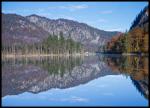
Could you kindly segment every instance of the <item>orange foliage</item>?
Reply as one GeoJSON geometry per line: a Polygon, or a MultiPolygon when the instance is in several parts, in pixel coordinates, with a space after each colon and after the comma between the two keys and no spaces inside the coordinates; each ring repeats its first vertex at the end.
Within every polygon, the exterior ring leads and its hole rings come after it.
{"type": "Polygon", "coordinates": [[[112,38],[107,44],[107,49],[109,50],[113,49],[112,48],[115,44],[120,38],[121,37],[123,36],[123,33],[121,33],[117,34],[117,35],[112,37],[112,38]]]}

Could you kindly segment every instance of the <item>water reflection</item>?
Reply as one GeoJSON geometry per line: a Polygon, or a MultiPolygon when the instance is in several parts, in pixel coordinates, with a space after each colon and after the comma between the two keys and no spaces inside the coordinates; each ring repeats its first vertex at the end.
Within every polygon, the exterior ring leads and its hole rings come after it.
{"type": "Polygon", "coordinates": [[[2,97],[5,97],[9,95],[18,95],[25,92],[30,92],[36,94],[41,92],[50,90],[54,88],[64,89],[72,87],[76,87],[79,85],[83,85],[95,79],[109,75],[122,75],[129,76],[132,81],[132,85],[134,85],[141,94],[142,94],[147,100],[149,95],[148,84],[148,72],[149,74],[148,66],[148,59],[147,57],[137,56],[122,56],[116,55],[118,56],[110,55],[97,55],[99,56],[77,57],[52,57],[45,57],[31,58],[3,59],[2,62],[2,97]]]}
{"type": "Polygon", "coordinates": [[[54,74],[58,75],[58,74],[62,75],[60,76],[63,77],[63,75],[65,72],[69,72],[76,66],[81,65],[83,57],[82,59],[82,57],[78,58],[80,57],[39,57],[37,58],[19,58],[21,59],[15,58],[7,59],[3,60],[2,65],[3,63],[3,67],[6,66],[10,66],[12,69],[16,67],[17,66],[29,66],[33,65],[41,68],[46,71],[49,71],[47,72],[51,75],[54,74]]]}
{"type": "Polygon", "coordinates": [[[28,91],[35,93],[46,90],[48,88],[63,88],[62,83],[69,87],[69,85],[63,81],[69,79],[65,77],[67,77],[70,76],[71,72],[75,66],[77,66],[81,64],[83,58],[61,58],[61,59],[58,57],[42,57],[38,58],[24,58],[16,59],[12,58],[10,59],[6,59],[2,61],[2,78],[3,76],[2,83],[2,96],[9,95],[13,95],[18,94],[23,92],[28,91]]]}
{"type": "Polygon", "coordinates": [[[111,55],[112,56],[108,55],[105,55],[105,57],[99,59],[102,60],[111,68],[113,72],[115,72],[126,75],[130,76],[133,83],[139,92],[143,95],[144,95],[144,97],[148,99],[149,94],[148,85],[149,85],[148,82],[149,77],[148,79],[149,70],[148,67],[149,66],[148,57],[142,56],[120,56],[122,55],[118,56],[114,55],[115,56],[111,55]]]}

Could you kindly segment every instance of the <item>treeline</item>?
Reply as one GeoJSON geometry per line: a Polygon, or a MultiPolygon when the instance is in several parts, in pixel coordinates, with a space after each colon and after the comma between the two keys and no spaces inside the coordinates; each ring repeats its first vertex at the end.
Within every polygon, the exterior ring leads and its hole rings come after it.
{"type": "Polygon", "coordinates": [[[49,35],[49,37],[41,42],[42,43],[36,43],[28,45],[27,44],[23,44],[17,45],[19,44],[15,45],[17,44],[9,45],[3,45],[2,48],[2,53],[5,54],[62,54],[66,53],[64,54],[82,53],[83,51],[83,45],[81,43],[73,41],[70,35],[68,39],[65,39],[62,32],[61,31],[59,36],[53,35],[49,35]]]}
{"type": "Polygon", "coordinates": [[[126,51],[127,50],[126,47],[126,40],[124,34],[119,34],[119,35],[112,37],[112,38],[109,42],[108,41],[106,45],[102,47],[104,52],[115,53],[121,53],[126,51]]]}
{"type": "Polygon", "coordinates": [[[129,32],[123,33],[125,34],[121,34],[118,36],[113,36],[115,37],[110,40],[112,41],[110,41],[106,44],[107,45],[103,47],[104,52],[115,53],[148,53],[149,51],[149,34],[147,30],[146,32],[144,28],[137,27],[133,29],[129,32]],[[114,39],[115,38],[117,39],[114,39]]]}

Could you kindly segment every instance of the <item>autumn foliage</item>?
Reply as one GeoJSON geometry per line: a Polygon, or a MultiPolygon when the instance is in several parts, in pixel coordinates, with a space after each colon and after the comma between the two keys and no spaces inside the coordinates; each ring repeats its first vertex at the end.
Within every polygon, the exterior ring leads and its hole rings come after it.
{"type": "Polygon", "coordinates": [[[105,48],[105,52],[118,53],[148,53],[149,51],[149,29],[148,12],[148,7],[145,7],[143,11],[141,11],[137,17],[135,19],[132,25],[131,26],[130,30],[128,32],[120,34],[116,36],[112,37],[112,39],[107,43],[105,48]]]}

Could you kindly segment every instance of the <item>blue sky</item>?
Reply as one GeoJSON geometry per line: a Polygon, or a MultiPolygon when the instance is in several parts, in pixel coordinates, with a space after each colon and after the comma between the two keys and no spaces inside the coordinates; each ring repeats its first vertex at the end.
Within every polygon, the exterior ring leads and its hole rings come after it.
{"type": "Polygon", "coordinates": [[[124,31],[129,29],[132,22],[138,13],[147,5],[148,5],[148,2],[2,2],[2,12],[5,13],[15,13],[24,16],[35,14],[47,17],[51,19],[55,19],[62,18],[74,20],[80,22],[85,23],[99,29],[109,31],[124,31]]]}

